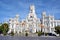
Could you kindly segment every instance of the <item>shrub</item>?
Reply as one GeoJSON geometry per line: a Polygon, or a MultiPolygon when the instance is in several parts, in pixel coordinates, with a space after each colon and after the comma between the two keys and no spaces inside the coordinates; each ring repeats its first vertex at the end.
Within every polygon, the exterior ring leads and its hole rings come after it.
{"type": "Polygon", "coordinates": [[[39,31],[38,34],[38,36],[41,36],[42,34],[43,33],[39,31]]]}
{"type": "Polygon", "coordinates": [[[26,32],[25,36],[28,36],[28,33],[26,32]]]}
{"type": "Polygon", "coordinates": [[[7,34],[4,30],[3,33],[4,36],[7,35],[7,34]]]}
{"type": "Polygon", "coordinates": [[[45,36],[49,35],[47,34],[49,33],[45,33],[45,36]]]}
{"type": "Polygon", "coordinates": [[[14,32],[11,32],[10,35],[13,36],[14,34],[14,32]]]}

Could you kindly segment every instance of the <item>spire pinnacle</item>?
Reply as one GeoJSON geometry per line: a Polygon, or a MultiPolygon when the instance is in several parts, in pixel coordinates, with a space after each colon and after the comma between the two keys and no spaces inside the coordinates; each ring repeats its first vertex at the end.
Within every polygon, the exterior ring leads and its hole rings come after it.
{"type": "Polygon", "coordinates": [[[34,5],[30,5],[30,11],[31,13],[35,13],[35,6],[34,5]]]}

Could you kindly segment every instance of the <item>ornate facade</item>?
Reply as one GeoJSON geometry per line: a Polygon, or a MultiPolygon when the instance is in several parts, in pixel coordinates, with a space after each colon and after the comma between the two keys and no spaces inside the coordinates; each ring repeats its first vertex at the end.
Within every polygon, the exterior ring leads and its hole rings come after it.
{"type": "Polygon", "coordinates": [[[48,15],[47,17],[46,12],[43,12],[42,15],[42,23],[44,27],[42,30],[43,32],[52,33],[56,33],[54,32],[55,30],[55,26],[56,26],[60,25],[60,20],[56,20],[55,21],[54,16],[48,15]]]}
{"type": "Polygon", "coordinates": [[[35,33],[37,30],[37,32],[40,31],[50,33],[54,33],[55,29],[53,28],[59,24],[56,23],[59,23],[60,25],[60,20],[56,20],[55,21],[54,16],[49,16],[51,15],[47,16],[46,17],[46,12],[43,12],[42,15],[42,19],[38,18],[37,17],[35,10],[35,6],[33,4],[32,6],[31,4],[29,13],[25,20],[19,21],[19,15],[16,15],[15,18],[10,18],[8,24],[9,22],[9,32],[8,32],[9,34],[12,30],[14,33],[27,32],[35,33]]]}

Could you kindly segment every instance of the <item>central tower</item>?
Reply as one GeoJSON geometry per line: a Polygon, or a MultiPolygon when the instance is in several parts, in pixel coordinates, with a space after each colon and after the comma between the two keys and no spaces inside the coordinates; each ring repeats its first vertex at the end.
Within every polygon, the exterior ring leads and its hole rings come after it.
{"type": "Polygon", "coordinates": [[[30,9],[29,13],[27,17],[27,22],[29,29],[30,32],[35,33],[36,32],[36,28],[37,24],[36,26],[37,18],[35,11],[35,6],[34,5],[30,5],[30,6],[29,10],[30,9]]]}
{"type": "Polygon", "coordinates": [[[30,10],[28,15],[28,19],[33,19],[34,20],[35,19],[36,21],[37,17],[35,11],[35,6],[34,5],[30,5],[30,9],[29,7],[30,10]]]}

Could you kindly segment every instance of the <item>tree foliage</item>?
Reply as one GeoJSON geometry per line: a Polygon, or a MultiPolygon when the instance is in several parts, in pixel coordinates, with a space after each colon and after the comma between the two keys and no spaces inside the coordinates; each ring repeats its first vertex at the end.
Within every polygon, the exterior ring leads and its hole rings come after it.
{"type": "Polygon", "coordinates": [[[55,28],[55,32],[58,34],[60,34],[60,26],[56,26],[55,28]]]}
{"type": "Polygon", "coordinates": [[[3,32],[3,29],[1,25],[0,27],[0,34],[4,33],[3,32]]]}
{"type": "Polygon", "coordinates": [[[3,23],[0,27],[0,32],[4,34],[5,35],[6,35],[9,29],[9,25],[7,23],[3,23]]]}

